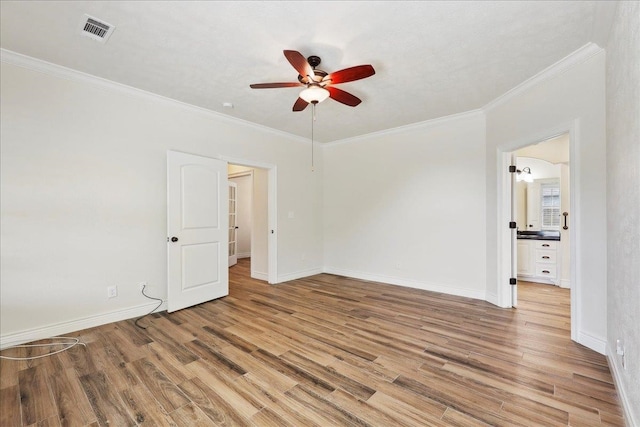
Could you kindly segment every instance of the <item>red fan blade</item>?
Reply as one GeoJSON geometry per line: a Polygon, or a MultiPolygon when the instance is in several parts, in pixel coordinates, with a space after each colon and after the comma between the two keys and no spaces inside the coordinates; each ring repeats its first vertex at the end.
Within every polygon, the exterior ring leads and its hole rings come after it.
{"type": "Polygon", "coordinates": [[[374,68],[370,65],[360,65],[358,66],[352,67],[337,71],[326,76],[322,81],[329,81],[330,79],[330,84],[336,84],[348,82],[357,80],[369,77],[375,74],[374,68]]]}
{"type": "Polygon", "coordinates": [[[285,82],[283,83],[267,83],[251,84],[250,87],[254,89],[279,88],[292,87],[294,87],[302,86],[302,84],[298,82],[285,82]]]}
{"type": "Polygon", "coordinates": [[[283,52],[286,58],[299,74],[304,77],[309,76],[313,76],[315,75],[312,68],[305,57],[297,51],[289,50],[284,50],[283,52]]]}
{"type": "Polygon", "coordinates": [[[332,86],[327,86],[326,88],[330,93],[330,97],[335,100],[339,102],[349,106],[354,107],[361,103],[361,100],[355,96],[345,91],[339,89],[332,86]]]}
{"type": "Polygon", "coordinates": [[[293,111],[302,111],[307,107],[308,103],[304,99],[300,98],[298,98],[294,104],[293,109],[293,111]]]}

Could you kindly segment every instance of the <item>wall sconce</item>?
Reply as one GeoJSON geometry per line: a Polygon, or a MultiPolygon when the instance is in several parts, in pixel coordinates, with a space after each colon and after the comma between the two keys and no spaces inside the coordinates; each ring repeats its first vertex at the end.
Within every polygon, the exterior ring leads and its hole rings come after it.
{"type": "Polygon", "coordinates": [[[521,170],[516,170],[517,174],[517,181],[523,181],[529,183],[533,182],[533,179],[531,171],[529,167],[525,167],[521,170]]]}

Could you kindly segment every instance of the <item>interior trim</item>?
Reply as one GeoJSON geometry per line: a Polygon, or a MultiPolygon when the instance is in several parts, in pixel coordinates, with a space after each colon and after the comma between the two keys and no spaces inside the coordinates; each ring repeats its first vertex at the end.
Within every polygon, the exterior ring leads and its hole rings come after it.
{"type": "Polygon", "coordinates": [[[124,94],[187,110],[191,112],[204,115],[237,125],[255,129],[306,144],[310,142],[310,138],[305,138],[251,122],[226,115],[217,112],[160,95],[89,74],[59,65],[24,55],[5,49],[0,49],[0,62],[13,65],[72,81],[86,83],[124,94]]]}

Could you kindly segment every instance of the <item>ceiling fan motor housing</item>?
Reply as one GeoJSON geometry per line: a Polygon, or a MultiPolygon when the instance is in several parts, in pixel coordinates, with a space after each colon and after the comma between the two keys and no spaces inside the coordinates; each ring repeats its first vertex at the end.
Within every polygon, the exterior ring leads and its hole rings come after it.
{"type": "Polygon", "coordinates": [[[323,70],[318,69],[314,69],[314,75],[313,82],[309,81],[310,79],[306,76],[298,75],[298,79],[301,83],[306,84],[312,83],[314,82],[316,83],[321,82],[324,77],[328,75],[328,73],[323,70]]]}
{"type": "Polygon", "coordinates": [[[318,66],[321,62],[321,58],[317,56],[313,55],[307,58],[308,63],[314,68],[318,66]]]}

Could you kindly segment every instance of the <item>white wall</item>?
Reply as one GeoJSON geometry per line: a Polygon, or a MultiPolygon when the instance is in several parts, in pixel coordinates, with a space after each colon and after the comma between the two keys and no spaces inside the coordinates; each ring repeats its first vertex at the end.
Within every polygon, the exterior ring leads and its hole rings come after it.
{"type": "Polygon", "coordinates": [[[166,152],[171,149],[212,157],[223,156],[277,165],[278,235],[278,279],[304,275],[310,270],[320,271],[322,264],[322,224],[319,211],[322,164],[316,165],[317,172],[312,173],[308,165],[309,145],[306,141],[260,127],[249,125],[177,103],[108,84],[93,84],[94,78],[75,79],[75,73],[59,74],[56,67],[42,66],[47,72],[40,72],[3,62],[1,70],[1,240],[0,277],[1,281],[0,332],[3,346],[17,340],[49,336],[144,313],[150,303],[139,293],[138,282],[148,281],[150,294],[164,298],[166,294],[166,152]],[[117,284],[119,293],[117,298],[107,300],[107,288],[117,284]],[[282,217],[290,210],[296,210],[295,224],[282,217]],[[305,261],[300,259],[299,253],[306,253],[305,261]]]}
{"type": "Polygon", "coordinates": [[[607,48],[607,103],[607,196],[608,268],[607,272],[608,292],[608,338],[609,358],[621,399],[625,404],[628,426],[640,425],[640,313],[640,68],[640,2],[619,2],[607,48]],[[622,358],[616,354],[616,339],[622,339],[625,347],[626,367],[622,367],[622,358]]]}
{"type": "Polygon", "coordinates": [[[334,273],[484,299],[485,285],[485,214],[484,115],[477,112],[358,138],[347,143],[330,144],[324,148],[324,172],[325,270],[334,273]]]}
{"type": "Polygon", "coordinates": [[[586,50],[585,56],[563,71],[533,84],[487,107],[487,150],[486,154],[487,168],[486,190],[487,194],[487,290],[489,296],[496,296],[503,291],[507,278],[499,269],[498,254],[501,243],[498,238],[498,170],[502,171],[499,150],[511,151],[560,133],[575,125],[576,151],[571,153],[572,171],[578,185],[572,185],[572,193],[576,195],[577,211],[573,216],[573,231],[578,233],[579,239],[576,254],[578,287],[576,296],[581,310],[572,320],[577,328],[577,341],[604,353],[607,333],[606,302],[607,298],[606,275],[606,204],[605,101],[605,53],[601,50],[592,48],[586,50]]]}

